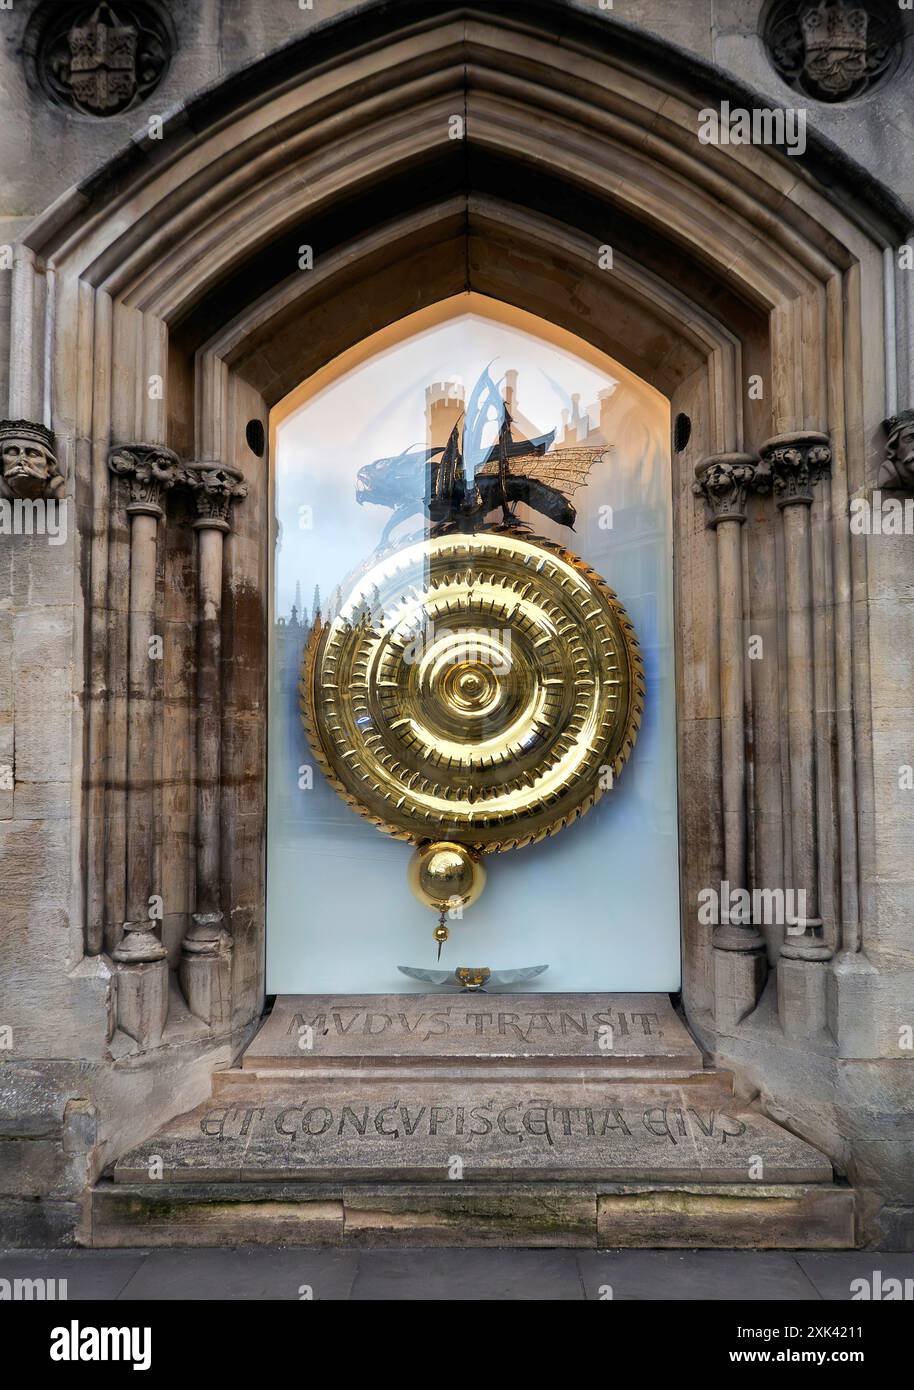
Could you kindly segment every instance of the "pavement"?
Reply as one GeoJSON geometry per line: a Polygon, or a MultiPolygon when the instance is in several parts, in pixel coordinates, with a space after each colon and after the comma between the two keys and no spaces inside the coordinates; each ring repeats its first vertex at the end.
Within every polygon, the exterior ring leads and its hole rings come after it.
{"type": "Polygon", "coordinates": [[[47,1296],[73,1300],[176,1301],[202,1300],[471,1301],[577,1301],[613,1299],[627,1301],[845,1301],[860,1293],[862,1279],[877,1298],[914,1297],[914,1254],[848,1251],[834,1252],[627,1250],[590,1251],[511,1249],[323,1249],[282,1247],[127,1250],[0,1251],[0,1280],[10,1280],[10,1291],[0,1284],[2,1297],[23,1297],[13,1280],[57,1280],[57,1284],[27,1285],[47,1296]]]}

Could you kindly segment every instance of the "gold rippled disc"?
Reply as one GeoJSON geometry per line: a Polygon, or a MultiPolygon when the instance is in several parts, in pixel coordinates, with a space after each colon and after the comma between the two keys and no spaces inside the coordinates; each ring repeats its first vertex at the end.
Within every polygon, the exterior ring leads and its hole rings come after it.
{"type": "Polygon", "coordinates": [[[332,785],[348,803],[387,832],[409,841],[453,840],[485,852],[516,847],[551,835],[590,808],[621,771],[637,737],[644,697],[643,667],[633,627],[615,594],[582,559],[549,541],[508,531],[486,530],[423,539],[386,553],[361,571],[336,617],[315,623],[304,655],[300,685],[301,714],[315,757],[332,785]]]}

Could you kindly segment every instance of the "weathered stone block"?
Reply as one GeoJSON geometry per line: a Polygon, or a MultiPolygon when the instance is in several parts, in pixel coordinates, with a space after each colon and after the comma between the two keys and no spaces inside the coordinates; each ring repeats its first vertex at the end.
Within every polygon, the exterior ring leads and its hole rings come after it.
{"type": "Polygon", "coordinates": [[[168,1012],[169,969],[165,959],[144,963],[123,965],[118,969],[116,979],[118,1027],[145,1048],[157,1046],[161,1040],[168,1012]]]}
{"type": "Polygon", "coordinates": [[[767,961],[764,951],[737,951],[713,949],[715,991],[714,998],[714,1019],[719,1029],[724,1032],[730,1031],[755,1009],[767,976],[767,961]]]}
{"type": "Polygon", "coordinates": [[[81,1201],[46,1198],[38,1202],[33,1198],[0,1197],[0,1229],[4,1246],[13,1249],[35,1249],[74,1245],[82,1208],[81,1201]]]}
{"type": "Polygon", "coordinates": [[[845,1249],[855,1245],[854,1194],[848,1189],[825,1187],[746,1186],[730,1187],[678,1187],[632,1189],[600,1193],[598,1205],[598,1243],[605,1247],[845,1249]]]}
{"type": "Polygon", "coordinates": [[[27,782],[66,781],[70,768],[72,725],[72,688],[69,668],[45,668],[31,666],[16,670],[14,678],[14,696],[16,719],[16,778],[27,782]]]}
{"type": "Polygon", "coordinates": [[[29,1196],[45,1198],[78,1198],[85,1187],[88,1175],[85,1155],[67,1153],[60,1141],[49,1139],[23,1139],[7,1139],[0,1143],[0,1192],[5,1196],[29,1196]]]}
{"type": "Polygon", "coordinates": [[[594,1247],[597,1241],[597,1193],[569,1186],[552,1188],[538,1183],[489,1185],[454,1183],[447,1189],[391,1191],[344,1188],[344,1240],[356,1246],[453,1246],[594,1247]]]}
{"type": "Polygon", "coordinates": [[[910,1046],[914,992],[914,970],[877,970],[862,953],[837,957],[828,975],[828,1015],[830,1031],[837,1040],[839,1053],[842,1057],[873,1058],[899,1057],[914,1065],[914,1055],[910,1046]]]}
{"type": "Polygon", "coordinates": [[[132,1191],[105,1183],[93,1191],[90,1229],[82,1234],[84,1242],[99,1248],[129,1246],[147,1247],[245,1245],[315,1245],[344,1243],[343,1201],[328,1199],[271,1200],[262,1197],[246,1201],[243,1196],[200,1191],[188,1197],[154,1188],[132,1191]]]}
{"type": "Polygon", "coordinates": [[[778,1009],[782,1028],[789,1038],[812,1038],[822,1034],[827,1028],[826,990],[828,974],[826,962],[788,959],[782,954],[777,965],[778,1009]]]}

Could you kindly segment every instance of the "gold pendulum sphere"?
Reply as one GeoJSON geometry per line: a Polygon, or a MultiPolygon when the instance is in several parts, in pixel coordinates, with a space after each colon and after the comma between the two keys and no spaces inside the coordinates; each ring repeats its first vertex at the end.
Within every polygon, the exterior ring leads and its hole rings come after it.
{"type": "Polygon", "coordinates": [[[418,900],[435,911],[441,913],[451,909],[468,907],[479,898],[485,884],[486,874],[481,862],[465,847],[456,843],[443,841],[420,846],[411,857],[408,869],[408,879],[411,890],[418,900]]]}
{"type": "Polygon", "coordinates": [[[447,911],[467,907],[478,899],[485,885],[486,875],[481,862],[464,846],[451,842],[435,842],[418,848],[411,858],[408,869],[408,881],[412,892],[420,902],[439,913],[439,923],[434,932],[434,938],[438,945],[439,959],[443,943],[448,940],[449,932],[444,919],[447,911]]]}

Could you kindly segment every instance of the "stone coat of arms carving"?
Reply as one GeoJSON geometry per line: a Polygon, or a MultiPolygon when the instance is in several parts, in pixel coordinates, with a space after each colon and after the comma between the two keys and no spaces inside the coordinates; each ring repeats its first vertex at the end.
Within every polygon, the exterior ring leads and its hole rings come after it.
{"type": "Polygon", "coordinates": [[[137,73],[136,62],[138,34],[134,26],[119,24],[109,5],[100,5],[92,14],[87,24],[74,26],[67,35],[70,52],[70,79],[74,98],[89,110],[105,111],[123,108],[131,101],[137,90],[137,73]]]}
{"type": "Polygon", "coordinates": [[[167,69],[171,51],[169,35],[155,12],[146,4],[127,3],[121,4],[99,4],[68,12],[68,19],[59,19],[44,35],[39,62],[41,77],[57,100],[83,113],[106,118],[126,110],[153,91],[167,69]]]}
{"type": "Polygon", "coordinates": [[[805,69],[809,80],[831,97],[839,99],[852,90],[866,73],[867,55],[867,38],[869,18],[865,9],[858,7],[829,6],[824,1],[802,13],[801,24],[805,46],[805,69]]]}
{"type": "Polygon", "coordinates": [[[898,7],[889,0],[807,0],[806,4],[791,0],[778,0],[768,12],[763,34],[772,63],[783,80],[798,92],[824,102],[846,101],[861,95],[894,68],[900,55],[902,38],[898,7]]]}

